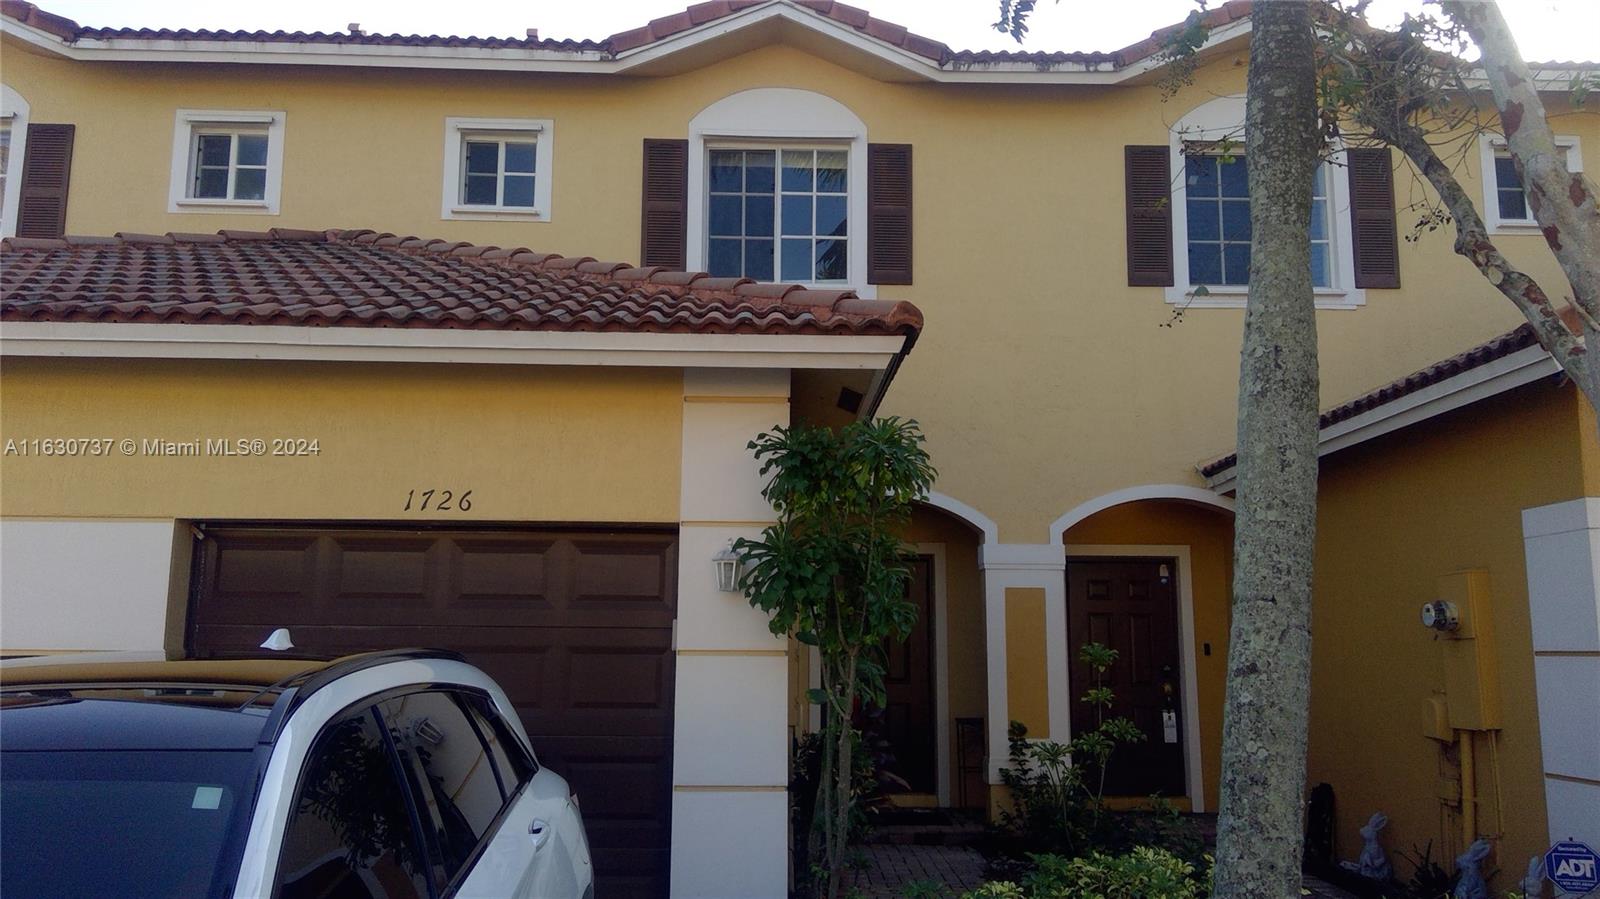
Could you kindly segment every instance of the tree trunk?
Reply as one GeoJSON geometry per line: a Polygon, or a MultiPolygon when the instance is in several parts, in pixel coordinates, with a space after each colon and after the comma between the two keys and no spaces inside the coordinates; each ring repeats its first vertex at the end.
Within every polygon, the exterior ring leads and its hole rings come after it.
{"type": "MultiPolygon", "coordinates": [[[[1565,150],[1557,146],[1533,77],[1518,49],[1497,3],[1492,0],[1451,0],[1443,5],[1452,19],[1464,26],[1481,52],[1481,64],[1489,82],[1505,138],[1523,182],[1532,213],[1571,286],[1575,305],[1579,307],[1586,347],[1593,351],[1600,321],[1600,212],[1594,187],[1581,173],[1568,173],[1565,150]]],[[[1590,363],[1573,376],[1595,407],[1600,410],[1600,365],[1590,363]]]]}
{"type": "Polygon", "coordinates": [[[1297,899],[1300,894],[1301,834],[1309,692],[1311,591],[1316,515],[1318,380],[1315,310],[1309,246],[1312,177],[1322,147],[1316,123],[1313,21],[1308,2],[1271,2],[1253,7],[1246,121],[1246,157],[1251,192],[1252,259],[1240,375],[1233,619],[1229,649],[1215,889],[1216,897],[1297,899]]]}
{"type": "Polygon", "coordinates": [[[828,849],[829,881],[829,899],[836,899],[839,893],[840,879],[849,838],[849,821],[852,804],[853,768],[853,726],[848,714],[848,706],[856,691],[856,658],[853,650],[844,663],[845,667],[841,679],[841,696],[846,697],[846,711],[839,715],[840,723],[837,735],[837,756],[833,787],[835,791],[832,811],[833,817],[830,845],[828,849]]]}

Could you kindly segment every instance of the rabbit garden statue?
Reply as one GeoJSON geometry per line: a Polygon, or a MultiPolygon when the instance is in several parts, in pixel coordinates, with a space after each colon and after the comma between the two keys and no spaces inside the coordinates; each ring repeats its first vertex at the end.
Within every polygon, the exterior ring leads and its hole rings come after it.
{"type": "Polygon", "coordinates": [[[1542,895],[1542,888],[1545,877],[1544,859],[1536,855],[1531,858],[1528,865],[1526,877],[1520,882],[1517,889],[1525,898],[1534,899],[1542,895]]]}
{"type": "Polygon", "coordinates": [[[1379,841],[1378,833],[1387,825],[1387,817],[1381,812],[1376,812],[1360,830],[1364,843],[1358,862],[1341,862],[1341,867],[1357,873],[1362,877],[1378,881],[1389,881],[1392,876],[1392,867],[1379,841]]]}
{"type": "Polygon", "coordinates": [[[1490,845],[1485,839],[1478,839],[1471,844],[1464,853],[1456,858],[1458,877],[1453,894],[1454,899],[1489,899],[1490,894],[1481,869],[1482,862],[1490,852],[1490,845]]]}

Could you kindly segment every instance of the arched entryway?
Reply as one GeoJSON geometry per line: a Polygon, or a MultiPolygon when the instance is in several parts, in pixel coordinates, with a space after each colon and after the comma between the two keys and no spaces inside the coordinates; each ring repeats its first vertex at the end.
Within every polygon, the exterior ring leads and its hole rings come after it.
{"type": "Polygon", "coordinates": [[[1066,659],[1074,733],[1091,724],[1093,712],[1076,699],[1087,689],[1088,668],[1077,659],[1078,647],[1090,640],[1111,645],[1121,653],[1109,684],[1118,694],[1117,713],[1132,717],[1146,734],[1146,741],[1122,753],[1121,768],[1112,775],[1110,792],[1131,798],[1165,794],[1197,811],[1215,807],[1229,616],[1232,533],[1231,501],[1206,491],[1174,485],[1153,485],[1112,494],[1084,504],[1060,518],[1052,535],[1064,545],[1066,556],[1066,659]]]}

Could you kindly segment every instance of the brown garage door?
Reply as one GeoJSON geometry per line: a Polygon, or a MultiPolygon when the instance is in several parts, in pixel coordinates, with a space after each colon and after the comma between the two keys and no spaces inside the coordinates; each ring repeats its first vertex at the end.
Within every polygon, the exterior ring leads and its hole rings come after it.
{"type": "Polygon", "coordinates": [[[672,624],[675,616],[676,534],[672,532],[559,531],[245,526],[215,525],[198,546],[188,646],[195,655],[261,654],[258,645],[276,627],[288,627],[299,650],[326,655],[419,645],[457,650],[497,680],[515,704],[542,763],[566,777],[580,796],[599,878],[599,896],[659,896],[667,893],[673,682],[672,624]]]}

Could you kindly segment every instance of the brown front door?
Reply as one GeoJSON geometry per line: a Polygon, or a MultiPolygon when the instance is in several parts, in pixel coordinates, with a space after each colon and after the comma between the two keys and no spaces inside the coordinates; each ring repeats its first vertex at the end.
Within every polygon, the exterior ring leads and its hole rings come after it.
{"type": "Polygon", "coordinates": [[[674,657],[670,636],[675,615],[676,535],[673,531],[608,532],[575,530],[253,527],[213,526],[198,547],[188,649],[197,656],[260,655],[258,645],[273,628],[289,627],[298,651],[328,656],[404,646],[455,649],[495,679],[510,696],[543,764],[565,777],[580,797],[598,879],[598,896],[666,896],[668,886],[674,657]]]}
{"type": "Polygon", "coordinates": [[[1185,794],[1184,751],[1182,736],[1176,567],[1174,559],[1119,558],[1069,560],[1067,568],[1068,594],[1068,624],[1073,733],[1085,733],[1099,726],[1095,708],[1076,700],[1095,684],[1092,669],[1079,659],[1079,648],[1090,641],[1110,646],[1119,656],[1105,676],[1105,685],[1115,692],[1115,704],[1105,714],[1130,718],[1145,735],[1144,742],[1121,745],[1111,757],[1106,773],[1106,795],[1144,797],[1152,795],[1181,796],[1185,794]]]}
{"type": "Polygon", "coordinates": [[[885,707],[881,710],[867,710],[862,713],[860,726],[868,739],[878,738],[886,742],[888,757],[883,766],[907,783],[912,792],[932,793],[936,791],[936,707],[934,699],[934,621],[932,557],[920,556],[911,560],[907,597],[918,605],[917,623],[906,641],[890,642],[885,651],[885,707]]]}

